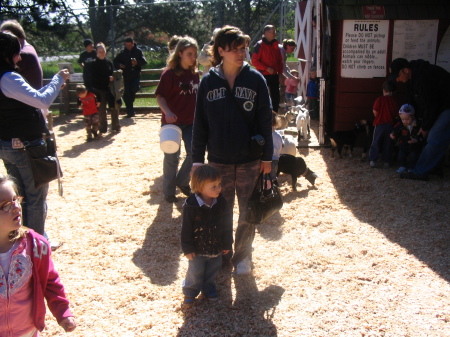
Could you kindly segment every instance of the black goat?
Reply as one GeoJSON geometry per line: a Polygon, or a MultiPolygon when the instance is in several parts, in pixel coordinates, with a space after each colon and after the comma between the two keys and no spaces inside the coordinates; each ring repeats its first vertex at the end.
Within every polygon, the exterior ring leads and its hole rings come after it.
{"type": "Polygon", "coordinates": [[[332,150],[331,157],[334,158],[336,149],[341,159],[342,157],[342,152],[343,148],[349,148],[349,157],[352,157],[353,149],[357,141],[360,134],[363,134],[366,139],[363,143],[364,143],[363,156],[367,151],[370,146],[370,133],[368,125],[366,120],[362,120],[356,123],[354,128],[352,130],[344,131],[336,131],[331,134],[330,139],[332,147],[331,150],[332,150]],[[366,145],[369,144],[369,146],[366,145]]]}

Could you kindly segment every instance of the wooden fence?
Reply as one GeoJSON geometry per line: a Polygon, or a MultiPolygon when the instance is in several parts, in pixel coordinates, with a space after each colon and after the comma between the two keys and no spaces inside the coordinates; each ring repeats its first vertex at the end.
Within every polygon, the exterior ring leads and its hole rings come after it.
{"type": "MultiPolygon", "coordinates": [[[[77,103],[77,96],[75,90],[76,86],[82,82],[75,82],[67,81],[67,85],[60,91],[59,97],[55,101],[50,107],[50,110],[58,110],[61,114],[76,113],[80,113],[77,103]]],[[[160,112],[160,107],[156,105],[154,106],[135,106],[134,110],[138,113],[160,112]]],[[[141,80],[140,82],[141,88],[149,87],[158,85],[159,80],[141,80]]],[[[136,98],[156,98],[154,91],[152,92],[139,92],[136,94],[136,98]]],[[[141,74],[161,74],[164,69],[143,69],[141,74]]],[[[125,107],[124,103],[121,109],[120,108],[120,113],[126,113],[125,107]]],[[[44,79],[44,84],[49,83],[50,79],[44,79]]]]}

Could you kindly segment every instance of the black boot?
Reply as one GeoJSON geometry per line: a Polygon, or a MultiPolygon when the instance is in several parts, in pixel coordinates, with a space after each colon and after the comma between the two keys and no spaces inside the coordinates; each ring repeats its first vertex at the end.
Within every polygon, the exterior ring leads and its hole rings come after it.
{"type": "Polygon", "coordinates": [[[305,180],[306,179],[313,185],[315,185],[315,181],[318,177],[314,172],[309,169],[308,168],[308,172],[305,176],[305,180]]]}

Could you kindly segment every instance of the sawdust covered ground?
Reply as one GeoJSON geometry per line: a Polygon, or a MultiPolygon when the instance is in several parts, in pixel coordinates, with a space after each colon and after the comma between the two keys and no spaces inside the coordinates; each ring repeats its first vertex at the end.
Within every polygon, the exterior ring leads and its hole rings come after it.
{"type": "MultiPolygon", "coordinates": [[[[450,336],[450,212],[450,191],[449,172],[444,180],[434,178],[427,183],[399,180],[394,169],[369,169],[367,163],[361,163],[358,156],[332,161],[328,149],[301,149],[307,164],[320,176],[315,188],[300,177],[297,192],[292,192],[289,177],[281,176],[284,208],[258,229],[254,244],[254,275],[246,277],[234,277],[229,270],[223,270],[217,279],[221,298],[214,304],[201,299],[189,310],[181,309],[181,285],[188,262],[180,253],[179,240],[182,201],[172,206],[162,199],[162,154],[158,142],[159,116],[142,115],[132,120],[122,119],[122,133],[108,134],[99,141],[86,143],[81,115],[69,115],[56,118],[55,125],[64,176],[64,197],[58,197],[56,183],[51,183],[47,229],[51,239],[64,242],[63,246],[52,255],[67,292],[79,326],[72,336],[379,336],[450,336]]],[[[48,314],[46,336],[59,336],[64,334],[52,317],[48,314]]]]}

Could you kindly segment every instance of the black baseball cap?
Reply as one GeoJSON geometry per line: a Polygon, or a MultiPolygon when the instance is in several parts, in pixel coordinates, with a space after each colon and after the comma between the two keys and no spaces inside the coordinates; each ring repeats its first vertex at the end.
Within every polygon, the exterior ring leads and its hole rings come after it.
{"type": "Polygon", "coordinates": [[[393,60],[390,66],[390,70],[389,81],[390,81],[395,83],[397,78],[398,77],[401,70],[405,68],[410,68],[410,64],[406,59],[402,58],[398,58],[394,60],[393,60]]]}

